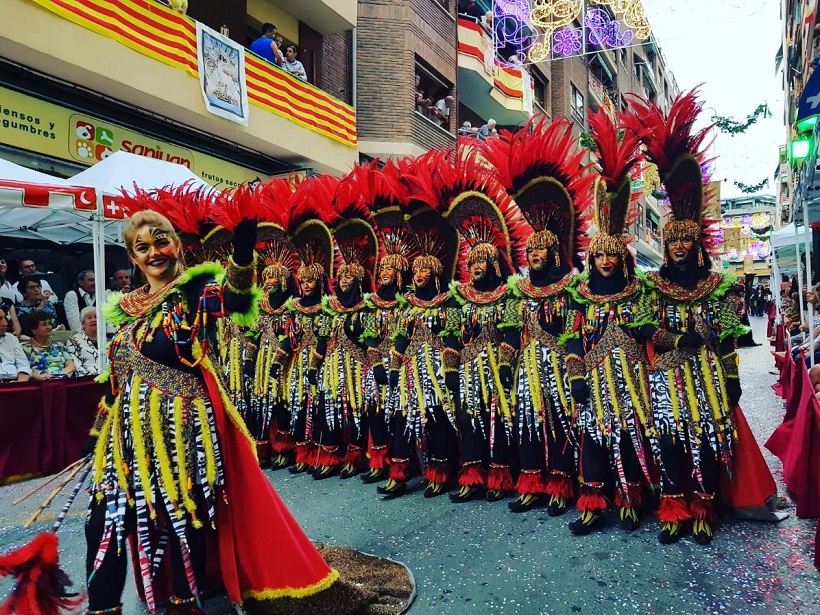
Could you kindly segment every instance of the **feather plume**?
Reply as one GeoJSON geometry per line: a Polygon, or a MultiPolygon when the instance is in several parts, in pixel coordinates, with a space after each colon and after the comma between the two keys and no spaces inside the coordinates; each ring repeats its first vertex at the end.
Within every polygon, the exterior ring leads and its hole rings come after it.
{"type": "Polygon", "coordinates": [[[134,184],[133,195],[124,191],[117,199],[118,204],[123,207],[126,214],[131,216],[138,211],[149,210],[163,214],[179,232],[196,235],[200,235],[200,225],[208,219],[213,200],[213,194],[215,190],[200,186],[195,186],[190,181],[178,186],[169,186],[145,191],[134,184]]]}

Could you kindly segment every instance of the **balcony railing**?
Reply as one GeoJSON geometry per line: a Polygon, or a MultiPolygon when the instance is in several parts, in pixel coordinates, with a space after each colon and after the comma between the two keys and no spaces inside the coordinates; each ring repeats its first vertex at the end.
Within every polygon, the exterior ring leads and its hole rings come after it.
{"type": "MultiPolygon", "coordinates": [[[[199,78],[197,54],[196,22],[153,0],[32,0],[37,4],[74,23],[98,34],[115,40],[137,52],[168,65],[185,71],[195,78],[199,78]]],[[[245,59],[247,91],[250,104],[291,121],[307,129],[350,147],[357,146],[356,114],[353,108],[310,84],[301,81],[246,50],[245,59]]]]}

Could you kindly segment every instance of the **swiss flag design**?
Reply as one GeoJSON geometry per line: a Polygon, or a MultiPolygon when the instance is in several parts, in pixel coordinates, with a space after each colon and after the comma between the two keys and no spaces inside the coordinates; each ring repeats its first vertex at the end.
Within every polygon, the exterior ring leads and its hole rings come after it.
{"type": "Polygon", "coordinates": [[[125,215],[122,207],[118,202],[117,197],[103,196],[103,217],[107,219],[124,219],[125,215]]]}

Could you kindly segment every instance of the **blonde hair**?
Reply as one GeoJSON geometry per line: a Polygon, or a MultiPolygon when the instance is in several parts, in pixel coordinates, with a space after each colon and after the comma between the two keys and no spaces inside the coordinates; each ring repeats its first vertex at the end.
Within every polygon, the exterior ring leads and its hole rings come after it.
{"type": "Polygon", "coordinates": [[[171,222],[164,216],[156,211],[148,210],[143,210],[136,213],[130,218],[127,226],[123,234],[127,252],[133,256],[133,245],[136,239],[139,229],[144,226],[156,227],[168,233],[178,245],[181,249],[181,242],[171,222]]]}

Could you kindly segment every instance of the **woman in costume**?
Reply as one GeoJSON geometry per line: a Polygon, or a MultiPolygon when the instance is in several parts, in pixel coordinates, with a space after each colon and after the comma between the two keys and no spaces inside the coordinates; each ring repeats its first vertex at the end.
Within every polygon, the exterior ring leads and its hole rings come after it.
{"type": "Polygon", "coordinates": [[[211,345],[215,335],[214,320],[228,316],[250,325],[258,308],[258,298],[252,291],[256,221],[247,219],[236,225],[227,270],[212,262],[186,269],[181,259],[183,245],[168,219],[153,210],[158,202],[142,192],[126,204],[132,215],[124,234],[128,256],[147,281],[144,286],[128,294],[114,293],[106,305],[107,316],[119,328],[110,348],[110,391],[102,402],[92,435],[96,436],[89,516],[86,528],[89,614],[120,612],[126,569],[125,538],[134,537],[137,582],[152,613],[156,609],[155,574],[165,558],[170,560],[173,590],[168,612],[197,614],[204,573],[206,539],[215,528],[221,579],[231,600],[253,612],[302,599],[309,610],[311,601],[326,598],[338,575],[321,558],[258,468],[250,435],[217,375],[211,345]]]}
{"type": "Polygon", "coordinates": [[[638,160],[637,137],[627,134],[620,142],[615,125],[602,113],[590,114],[590,128],[597,145],[596,153],[601,170],[594,192],[594,221],[599,231],[590,240],[588,252],[588,271],[580,277],[573,289],[575,314],[568,315],[569,335],[566,369],[572,396],[578,405],[577,428],[580,441],[580,491],[576,506],[581,515],[568,526],[574,534],[585,535],[603,526],[606,506],[605,487],[613,489],[621,526],[628,532],[639,526],[638,512],[641,502],[641,481],[651,482],[644,449],[644,432],[648,427],[647,356],[638,329],[643,323],[637,317],[638,304],[643,291],[622,233],[629,224],[630,198],[630,171],[638,160]],[[610,468],[614,474],[614,484],[609,484],[610,468]]]}
{"type": "Polygon", "coordinates": [[[368,448],[369,471],[362,475],[362,482],[369,484],[384,480],[388,475],[389,413],[392,395],[398,392],[389,386],[390,351],[393,346],[394,338],[406,304],[404,296],[411,279],[410,264],[415,256],[412,235],[400,206],[403,192],[397,166],[389,160],[381,170],[376,163],[369,166],[357,166],[353,172],[359,176],[359,187],[363,201],[373,214],[379,247],[377,290],[365,298],[369,313],[363,335],[367,348],[367,360],[365,382],[365,405],[369,435],[368,448]]]}
{"type": "Polygon", "coordinates": [[[343,479],[351,478],[359,473],[367,448],[367,433],[365,407],[366,376],[373,374],[366,373],[367,347],[362,338],[365,328],[367,313],[363,292],[372,289],[377,251],[377,240],[370,211],[361,202],[358,180],[355,175],[350,175],[340,181],[333,197],[339,221],[331,229],[336,244],[336,278],[333,283],[333,294],[323,298],[323,308],[330,323],[325,355],[318,377],[318,403],[313,438],[314,445],[318,448],[319,467],[313,477],[318,480],[329,477],[340,471],[343,479]]]}
{"type": "Polygon", "coordinates": [[[507,281],[516,297],[515,326],[505,330],[505,348],[521,347],[521,356],[516,368],[513,395],[515,414],[515,441],[521,468],[516,484],[518,498],[508,505],[512,512],[523,512],[541,504],[548,495],[548,515],[555,516],[565,513],[573,496],[577,473],[577,445],[573,430],[575,409],[564,371],[566,348],[565,332],[570,295],[567,289],[577,274],[574,264],[579,261],[578,253],[585,250],[588,221],[584,213],[590,203],[591,187],[594,176],[583,163],[585,152],[578,150],[569,121],[557,120],[548,125],[544,120],[535,120],[514,134],[502,133],[501,138],[488,141],[483,154],[494,164],[497,175],[533,229],[526,242],[527,273],[507,281]]]}
{"type": "Polygon", "coordinates": [[[423,452],[423,476],[426,481],[424,496],[430,498],[443,495],[457,457],[457,423],[455,397],[451,391],[458,389],[458,361],[457,340],[459,315],[457,306],[448,290],[448,284],[454,274],[457,240],[457,233],[430,205],[437,197],[430,189],[429,181],[432,164],[428,155],[402,167],[402,183],[409,189],[401,203],[414,244],[412,250],[416,255],[411,262],[413,288],[406,295],[407,305],[396,328],[389,366],[390,404],[390,459],[388,481],[376,490],[385,500],[405,495],[414,450],[423,452]]]}
{"type": "Polygon", "coordinates": [[[648,158],[658,166],[673,216],[663,229],[664,264],[659,271],[646,274],[649,287],[647,318],[653,321],[646,336],[655,350],[649,377],[653,422],[657,431],[662,494],[657,516],[663,525],[658,537],[662,545],[677,542],[692,522],[693,539],[700,545],[710,544],[715,520],[712,503],[718,489],[721,467],[729,467],[736,430],[731,412],[741,395],[735,342],[745,330],[724,294],[735,278],[711,271],[710,248],[714,245],[710,227],[715,221],[703,217],[709,196],[704,189],[702,148],[710,128],[695,132],[693,126],[703,107],[694,90],[675,99],[666,118],[655,104],[636,97],[632,101],[632,111],[622,117],[627,129],[641,137],[648,158]]]}

